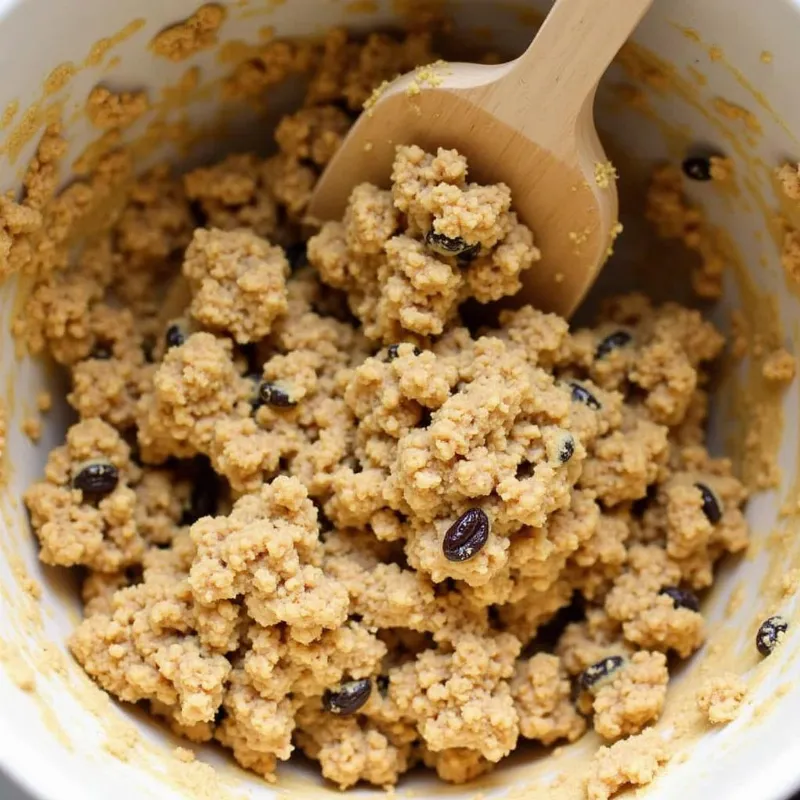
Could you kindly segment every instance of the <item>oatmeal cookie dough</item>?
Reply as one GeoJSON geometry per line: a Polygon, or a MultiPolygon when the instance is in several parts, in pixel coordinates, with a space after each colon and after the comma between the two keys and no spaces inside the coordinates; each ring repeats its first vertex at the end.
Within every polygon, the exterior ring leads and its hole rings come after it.
{"type": "Polygon", "coordinates": [[[518,661],[510,684],[515,707],[519,718],[520,734],[526,738],[539,741],[546,746],[563,739],[572,742],[579,738],[586,729],[586,720],[577,710],[571,699],[572,689],[568,674],[557,656],[544,653],[539,653],[529,659],[518,661]]]}
{"type": "Polygon", "coordinates": [[[665,165],[655,170],[647,196],[646,218],[654,225],[659,237],[680,241],[688,250],[695,252],[699,259],[699,264],[692,273],[692,287],[699,297],[715,300],[721,296],[723,275],[726,267],[726,260],[709,231],[704,212],[699,208],[690,205],[684,196],[680,169],[673,165],[665,165]]]}
{"type": "Polygon", "coordinates": [[[797,369],[797,362],[795,357],[785,349],[779,348],[768,355],[762,366],[762,374],[765,379],[776,384],[787,384],[793,382],[797,369]]]}
{"type": "MultiPolygon", "coordinates": [[[[783,240],[781,258],[783,268],[787,278],[791,285],[797,285],[800,281],[800,232],[790,220],[781,215],[778,220],[782,226],[783,240]]],[[[794,209],[800,201],[800,164],[794,163],[785,163],[775,171],[775,177],[782,192],[794,209]]]]}
{"type": "MultiPolygon", "coordinates": [[[[697,592],[713,583],[716,561],[747,546],[743,488],[728,463],[707,453],[704,430],[710,371],[724,344],[721,335],[694,310],[631,294],[608,301],[594,326],[580,329],[530,307],[501,310],[480,328],[462,318],[462,308],[510,297],[539,259],[535,233],[517,221],[508,187],[470,182],[466,158],[454,151],[399,148],[390,189],[355,186],[345,216],[308,238],[303,216],[316,180],[349,129],[351,119],[382,81],[434,59],[429,34],[369,36],[359,43],[334,30],[320,42],[268,42],[226,85],[232,95],[249,98],[293,74],[309,77],[305,101],[276,128],[276,155],[234,154],[178,177],[162,166],[135,179],[126,153],[112,152],[86,177],[52,199],[63,143],[54,128],[42,141],[22,197],[0,208],[0,270],[33,273],[34,289],[15,331],[33,353],[47,352],[69,375],[68,399],[78,417],[25,499],[47,563],[80,568],[85,617],[69,643],[76,658],[101,686],[126,702],[140,703],[189,741],[222,743],[242,766],[270,780],[298,749],[336,786],[391,786],[414,765],[426,765],[448,782],[463,783],[490,771],[527,738],[545,746],[574,741],[592,726],[606,743],[591,768],[586,791],[594,799],[651,780],[667,755],[648,727],[661,715],[672,663],[700,648],[706,634],[697,592]],[[73,236],[95,208],[122,193],[125,203],[72,261],[67,258],[73,236]]],[[[210,6],[156,38],[162,53],[178,60],[210,45],[223,16],[210,6]]],[[[651,208],[663,230],[687,237],[697,222],[665,176],[651,208]]],[[[720,270],[714,252],[706,252],[699,283],[714,291],[720,270]]],[[[770,371],[781,381],[787,368],[777,357],[770,371]]]]}
{"type": "Polygon", "coordinates": [[[697,705],[699,709],[707,718],[710,724],[722,724],[730,722],[737,717],[747,694],[747,685],[743,679],[735,674],[729,672],[721,675],[707,678],[704,682],[697,694],[697,705]]]}
{"type": "Polygon", "coordinates": [[[668,676],[666,657],[661,653],[653,653],[642,650],[635,653],[612,678],[610,683],[601,687],[595,694],[591,706],[594,729],[604,739],[612,741],[638,733],[646,726],[659,718],[662,712],[667,690],[668,676]]]}
{"type": "Polygon", "coordinates": [[[173,61],[181,61],[190,57],[200,51],[214,46],[217,42],[217,31],[226,19],[226,11],[223,5],[212,3],[202,6],[193,14],[185,20],[167,28],[155,36],[150,45],[155,54],[173,61]]]}
{"type": "Polygon", "coordinates": [[[366,336],[390,344],[404,337],[417,340],[440,335],[467,297],[484,304],[515,293],[522,287],[518,276],[541,258],[530,229],[520,224],[511,209],[510,191],[506,185],[482,186],[467,181],[467,160],[455,151],[440,149],[434,156],[417,147],[398,147],[390,191],[364,184],[353,191],[342,223],[327,223],[308,245],[309,262],[318,269],[323,282],[347,292],[352,312],[363,322],[366,336]]]}
{"type": "Polygon", "coordinates": [[[136,484],[140,478],[140,470],[130,459],[130,448],[115,429],[100,419],[92,418],[78,423],[69,429],[66,444],[51,452],[45,470],[45,481],[31,487],[25,494],[25,501],[41,545],[40,558],[47,564],[63,566],[82,565],[99,571],[110,572],[141,562],[145,549],[145,544],[135,524],[136,484]],[[115,476],[109,491],[93,493],[82,487],[79,478],[82,471],[100,464],[115,476]]]}
{"type": "Polygon", "coordinates": [[[289,266],[283,250],[245,230],[225,231],[213,229],[196,229],[184,258],[182,272],[187,279],[192,296],[189,312],[199,324],[208,329],[228,333],[240,345],[263,339],[269,332],[275,319],[285,314],[287,307],[285,280],[289,273],[289,266]]]}
{"type": "Polygon", "coordinates": [[[669,761],[670,755],[666,744],[655,731],[646,731],[638,735],[619,742],[610,747],[602,747],[594,757],[591,765],[586,787],[588,800],[608,800],[623,788],[630,786],[635,787],[650,784],[664,765],[669,761]]]}
{"type": "Polygon", "coordinates": [[[143,91],[114,93],[105,86],[98,85],[91,91],[87,100],[86,108],[87,116],[94,127],[103,130],[108,130],[128,127],[149,108],[147,94],[143,91]]]}
{"type": "Polygon", "coordinates": [[[788,199],[795,201],[800,201],[800,163],[786,163],[776,169],[775,175],[783,192],[788,199]]]}

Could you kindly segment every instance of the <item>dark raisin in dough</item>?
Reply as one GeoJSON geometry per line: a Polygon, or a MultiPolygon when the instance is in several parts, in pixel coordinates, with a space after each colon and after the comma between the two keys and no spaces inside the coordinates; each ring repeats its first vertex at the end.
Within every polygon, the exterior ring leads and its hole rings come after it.
{"type": "Polygon", "coordinates": [[[563,439],[559,448],[558,455],[559,461],[563,464],[571,460],[575,451],[575,440],[571,434],[567,434],[563,439]]]}
{"type": "Polygon", "coordinates": [[[460,266],[467,266],[480,254],[481,248],[480,243],[475,243],[474,245],[470,246],[458,255],[457,259],[460,266]]]}
{"type": "Polygon", "coordinates": [[[632,336],[628,331],[620,330],[611,334],[601,341],[596,350],[595,354],[595,358],[599,360],[603,358],[615,350],[624,347],[632,341],[632,336]]]}
{"type": "Polygon", "coordinates": [[[705,182],[712,180],[711,167],[711,162],[710,157],[700,156],[686,158],[683,162],[682,168],[685,175],[692,180],[696,181],[705,182]]]}
{"type": "Polygon", "coordinates": [[[474,258],[475,250],[475,244],[469,245],[463,238],[459,237],[451,238],[431,230],[426,234],[425,241],[427,246],[435,253],[446,256],[458,256],[462,258],[474,258]]]}
{"type": "Polygon", "coordinates": [[[581,674],[579,678],[579,683],[582,689],[592,692],[598,689],[610,678],[623,667],[625,660],[623,656],[615,655],[606,658],[586,668],[581,674]]]}
{"type": "Polygon", "coordinates": [[[664,587],[659,592],[660,595],[664,595],[671,598],[675,608],[685,608],[695,612],[699,612],[699,601],[696,595],[692,591],[675,587],[664,587]]]}
{"type": "Polygon", "coordinates": [[[461,562],[469,560],[477,554],[485,545],[489,535],[490,527],[489,519],[483,510],[478,508],[472,508],[461,515],[445,534],[442,547],[445,558],[453,562],[461,562]]]}
{"type": "Polygon", "coordinates": [[[110,461],[103,459],[97,459],[81,465],[73,480],[73,486],[86,494],[96,496],[104,496],[112,493],[118,484],[119,478],[118,470],[110,461]]]}
{"type": "Polygon", "coordinates": [[[756,646],[760,654],[765,657],[769,656],[775,649],[788,629],[788,623],[782,616],[773,616],[764,621],[759,628],[756,637],[756,646]]]}
{"type": "MultiPolygon", "coordinates": [[[[399,357],[399,350],[400,344],[391,344],[387,349],[387,356],[385,360],[389,363],[399,357]]],[[[414,345],[413,352],[413,356],[419,356],[422,352],[420,348],[414,345]]]]}
{"type": "Polygon", "coordinates": [[[287,408],[295,406],[297,403],[292,398],[289,392],[275,383],[267,381],[263,381],[259,388],[259,398],[263,404],[279,408],[287,408]]]}
{"type": "Polygon", "coordinates": [[[165,337],[166,344],[168,349],[174,347],[183,345],[185,341],[185,334],[179,325],[173,324],[168,327],[165,337]]]}
{"type": "Polygon", "coordinates": [[[361,679],[344,683],[334,690],[326,690],[322,699],[323,706],[327,711],[339,715],[348,715],[357,712],[368,701],[372,690],[372,683],[370,679],[361,679]]]}
{"type": "Polygon", "coordinates": [[[571,389],[571,397],[573,401],[582,403],[593,410],[601,410],[601,404],[590,391],[580,384],[576,382],[571,382],[569,385],[571,389]]]}
{"type": "Polygon", "coordinates": [[[720,503],[713,491],[707,485],[700,483],[694,484],[701,493],[702,497],[702,508],[703,512],[711,524],[716,524],[721,520],[723,513],[720,503]]]}

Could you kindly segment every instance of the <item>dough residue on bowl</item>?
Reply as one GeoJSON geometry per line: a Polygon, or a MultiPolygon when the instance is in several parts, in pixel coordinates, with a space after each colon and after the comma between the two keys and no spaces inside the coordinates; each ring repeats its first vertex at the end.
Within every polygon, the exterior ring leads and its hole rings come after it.
{"type": "Polygon", "coordinates": [[[728,672],[718,676],[713,676],[706,679],[697,693],[697,706],[711,724],[720,724],[729,722],[737,717],[747,693],[747,685],[741,677],[733,673],[728,672]]]}

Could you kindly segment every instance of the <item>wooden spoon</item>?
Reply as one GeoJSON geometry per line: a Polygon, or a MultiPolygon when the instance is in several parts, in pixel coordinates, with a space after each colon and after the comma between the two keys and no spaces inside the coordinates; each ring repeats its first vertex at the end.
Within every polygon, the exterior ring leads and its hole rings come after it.
{"type": "Polygon", "coordinates": [[[483,183],[505,182],[512,190],[513,206],[522,221],[532,228],[543,259],[523,274],[521,300],[568,317],[581,301],[607,257],[617,231],[618,200],[614,176],[594,127],[593,106],[597,84],[610,63],[654,0],[558,0],[525,54],[510,63],[489,66],[463,63],[439,63],[400,77],[377,94],[356,123],[317,184],[308,212],[311,222],[342,218],[351,189],[364,181],[387,187],[397,145],[416,144],[433,153],[439,147],[456,148],[469,159],[471,180],[483,183]]]}

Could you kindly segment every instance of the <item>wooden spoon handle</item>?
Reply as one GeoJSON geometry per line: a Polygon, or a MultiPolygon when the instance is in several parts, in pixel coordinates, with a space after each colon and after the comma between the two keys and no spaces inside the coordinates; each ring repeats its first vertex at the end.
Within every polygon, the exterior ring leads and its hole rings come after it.
{"type": "Polygon", "coordinates": [[[484,94],[481,105],[514,128],[524,132],[531,122],[539,144],[558,143],[563,135],[574,131],[576,119],[588,102],[592,100],[598,83],[611,62],[652,4],[654,0],[557,0],[531,45],[520,57],[510,64],[507,76],[492,85],[489,96],[484,94]],[[548,137],[543,117],[552,116],[553,128],[548,137]],[[542,98],[551,98],[546,107],[541,106],[542,98]]]}

